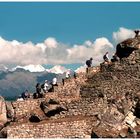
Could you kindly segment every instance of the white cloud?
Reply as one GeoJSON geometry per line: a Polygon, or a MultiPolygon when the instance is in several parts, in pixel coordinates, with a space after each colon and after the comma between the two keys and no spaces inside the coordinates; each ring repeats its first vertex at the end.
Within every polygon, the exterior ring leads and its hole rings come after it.
{"type": "Polygon", "coordinates": [[[108,50],[111,54],[114,49],[112,45],[108,40],[107,38],[100,38],[96,39],[93,43],[89,40],[85,41],[83,44],[79,45],[76,44],[72,46],[69,46],[60,42],[57,42],[55,38],[48,38],[43,42],[45,43],[40,43],[34,44],[30,41],[26,43],[18,42],[17,40],[9,41],[6,40],[1,37],[0,38],[0,51],[1,53],[0,58],[0,62],[1,64],[5,64],[6,66],[11,65],[22,65],[20,66],[32,64],[36,65],[40,64],[59,64],[78,63],[85,63],[86,59],[88,59],[93,56],[93,64],[98,64],[103,61],[102,58],[103,54],[108,50]]]}
{"type": "Polygon", "coordinates": [[[45,45],[49,48],[56,48],[58,44],[55,38],[51,37],[48,38],[44,41],[45,45]]]}
{"type": "MultiPolygon", "coordinates": [[[[60,64],[81,63],[85,64],[85,61],[91,57],[93,57],[93,65],[99,65],[103,60],[103,56],[106,51],[108,51],[110,55],[109,54],[110,58],[115,51],[115,47],[113,47],[112,43],[106,38],[105,37],[97,38],[95,41],[87,40],[82,44],[79,45],[75,44],[71,46],[69,46],[66,44],[57,41],[55,38],[51,37],[47,38],[44,42],[42,42],[35,44],[31,42],[30,41],[26,43],[20,42],[16,40],[10,41],[6,40],[1,37],[0,38],[0,53],[1,51],[0,59],[0,63],[6,65],[6,66],[11,65],[27,65],[32,64],[36,65],[47,64],[52,64],[56,65],[60,64]]],[[[116,43],[120,42],[128,38],[136,36],[135,35],[135,34],[132,30],[121,27],[117,32],[113,32],[113,38],[116,43]]]]}
{"type": "Polygon", "coordinates": [[[112,54],[114,50],[114,49],[113,45],[109,42],[107,38],[104,37],[96,39],[93,43],[89,42],[87,47],[87,45],[84,45],[88,43],[85,43],[82,45],[75,45],[71,48],[67,49],[69,61],[71,62],[75,62],[78,63],[82,62],[84,63],[86,59],[90,59],[88,58],[93,57],[93,64],[96,65],[102,62],[103,60],[103,58],[102,58],[105,52],[108,51],[112,56],[112,54]],[[89,47],[89,43],[90,45],[89,47]]]}
{"type": "Polygon", "coordinates": [[[1,51],[0,59],[0,63],[6,64],[7,65],[11,64],[20,65],[18,64],[22,65],[33,64],[38,64],[47,63],[46,59],[42,56],[44,55],[42,49],[38,47],[34,47],[36,46],[31,42],[28,42],[24,44],[22,42],[14,41],[7,41],[2,38],[0,38],[0,53],[1,51]]]}
{"type": "Polygon", "coordinates": [[[36,46],[37,47],[41,48],[43,52],[44,53],[47,47],[44,43],[37,43],[36,46]]]}
{"type": "Polygon", "coordinates": [[[125,39],[132,38],[136,35],[135,34],[134,31],[123,27],[120,27],[118,31],[117,32],[113,32],[113,38],[116,44],[117,44],[125,40],[125,39]]]}
{"type": "Polygon", "coordinates": [[[16,40],[14,40],[10,43],[14,46],[20,45],[20,43],[16,40]]]}
{"type": "Polygon", "coordinates": [[[93,43],[89,40],[85,41],[84,45],[89,46],[93,45],[91,44],[93,43]]]}

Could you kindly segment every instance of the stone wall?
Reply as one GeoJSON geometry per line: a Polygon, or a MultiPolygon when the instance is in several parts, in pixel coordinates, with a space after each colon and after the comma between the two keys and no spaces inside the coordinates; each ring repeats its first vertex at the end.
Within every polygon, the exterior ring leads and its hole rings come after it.
{"type": "MultiPolygon", "coordinates": [[[[12,102],[13,108],[14,106],[15,117],[15,121],[19,121],[21,122],[27,120],[29,120],[29,117],[34,114],[40,118],[42,120],[46,118],[46,117],[42,111],[40,107],[41,102],[45,100],[47,102],[50,100],[48,99],[53,99],[59,101],[61,106],[62,103],[64,106],[68,106],[65,104],[69,104],[72,101],[76,101],[80,99],[80,87],[81,85],[84,81],[83,75],[76,79],[72,78],[70,79],[66,79],[65,82],[64,86],[62,85],[57,86],[59,87],[55,87],[55,91],[53,92],[49,92],[45,94],[45,98],[33,99],[29,99],[22,101],[18,101],[12,102]]],[[[58,116],[54,117],[57,118],[57,117],[58,116]]]]}
{"type": "Polygon", "coordinates": [[[71,118],[62,119],[55,121],[48,121],[50,122],[44,121],[40,123],[25,123],[13,125],[9,127],[7,127],[7,138],[90,138],[91,136],[92,129],[92,125],[96,126],[96,120],[92,119],[94,118],[86,117],[81,117],[75,116],[77,117],[71,118]]]}
{"type": "Polygon", "coordinates": [[[31,115],[35,114],[36,115],[41,119],[43,119],[45,117],[44,114],[40,108],[40,103],[45,99],[41,98],[39,99],[31,99],[22,101],[18,101],[11,103],[13,104],[14,112],[15,112],[14,119],[16,121],[21,121],[26,120],[26,118],[28,119],[31,115]]]}
{"type": "Polygon", "coordinates": [[[80,115],[87,116],[93,116],[99,114],[99,112],[103,111],[103,108],[106,108],[106,103],[105,105],[102,99],[99,99],[98,101],[98,98],[96,102],[91,100],[88,98],[84,99],[81,99],[77,101],[72,101],[68,103],[64,102],[61,103],[61,106],[65,106],[63,107],[67,108],[67,111],[63,111],[59,113],[61,114],[56,114],[56,115],[51,117],[51,119],[55,119],[64,118],[76,116],[80,115]]]}
{"type": "Polygon", "coordinates": [[[140,121],[138,112],[140,111],[139,108],[138,100],[140,100],[139,96],[140,86],[139,87],[140,79],[140,51],[138,50],[133,53],[127,58],[124,58],[120,61],[101,65],[101,70],[96,73],[97,74],[91,72],[87,75],[82,75],[76,79],[69,79],[65,80],[64,86],[60,85],[56,87],[54,92],[50,93],[46,93],[45,98],[24,100],[26,101],[13,102],[15,113],[15,122],[11,123],[7,128],[7,137],[10,138],[77,138],[75,137],[84,138],[91,137],[91,132],[93,138],[95,133],[100,137],[138,137],[140,134],[139,130],[135,130],[140,126],[140,121]],[[29,122],[29,118],[33,113],[40,119],[38,123],[29,122]],[[43,109],[41,108],[41,104],[47,108],[43,109]],[[128,129],[131,129],[133,136],[131,134],[128,129]],[[123,129],[127,130],[124,133],[123,129]]]}
{"type": "Polygon", "coordinates": [[[6,112],[6,106],[4,98],[1,96],[0,97],[0,130],[2,125],[3,126],[7,121],[6,112]]]}
{"type": "MultiPolygon", "coordinates": [[[[53,116],[49,117],[50,121],[51,119],[55,120],[61,118],[71,117],[79,115],[88,116],[93,116],[99,113],[101,110],[102,109],[106,107],[102,100],[100,100],[99,98],[98,103],[91,100],[89,99],[91,98],[86,98],[84,99],[74,100],[69,102],[61,101],[59,101],[58,106],[61,106],[67,109],[69,109],[68,110],[60,112],[60,113],[53,116]]],[[[47,99],[34,99],[22,101],[14,102],[13,105],[15,109],[15,121],[24,122],[28,122],[30,117],[33,115],[34,115],[38,116],[40,120],[42,120],[47,119],[47,118],[43,112],[40,107],[41,102],[44,101],[49,102],[49,98],[47,99]]],[[[52,97],[51,99],[53,99],[52,97]]]]}

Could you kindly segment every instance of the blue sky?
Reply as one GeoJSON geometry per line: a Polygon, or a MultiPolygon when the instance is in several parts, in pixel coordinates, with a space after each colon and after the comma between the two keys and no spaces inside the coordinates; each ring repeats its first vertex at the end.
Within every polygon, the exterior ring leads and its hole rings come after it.
{"type": "Polygon", "coordinates": [[[16,39],[19,41],[28,42],[26,41],[38,42],[42,41],[48,37],[52,36],[56,38],[60,41],[63,42],[72,44],[77,43],[82,43],[88,39],[92,40],[102,36],[107,36],[105,37],[111,38],[112,32],[116,30],[120,27],[133,28],[138,28],[140,25],[140,17],[139,19],[140,11],[140,2],[134,2],[136,3],[128,2],[98,2],[100,3],[94,2],[80,2],[78,3],[74,2],[68,3],[70,2],[41,2],[43,3],[37,2],[30,2],[32,3],[20,2],[4,3],[0,2],[0,20],[1,18],[0,27],[0,35],[6,39],[11,40],[16,39]]]}
{"type": "MultiPolygon", "coordinates": [[[[67,45],[67,48],[73,48],[74,44],[80,45],[84,43],[85,41],[89,40],[93,42],[98,38],[104,37],[108,39],[111,43],[113,42],[112,37],[113,32],[117,32],[121,26],[127,29],[136,29],[140,27],[140,17],[139,19],[140,11],[140,2],[0,2],[0,35],[4,40],[9,41],[15,40],[25,43],[29,41],[33,43],[39,43],[43,42],[47,38],[52,37],[63,44],[67,45]]],[[[52,61],[49,61],[50,65],[52,61]]],[[[78,60],[77,63],[81,63],[78,60]]],[[[74,63],[73,61],[69,63],[74,63]]]]}

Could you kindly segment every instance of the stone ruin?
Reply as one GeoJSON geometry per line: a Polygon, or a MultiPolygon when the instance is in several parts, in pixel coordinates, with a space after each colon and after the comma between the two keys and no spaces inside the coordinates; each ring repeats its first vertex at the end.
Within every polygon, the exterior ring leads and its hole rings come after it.
{"type": "Polygon", "coordinates": [[[100,71],[93,72],[91,67],[90,73],[87,75],[84,73],[78,75],[77,79],[66,79],[65,85],[59,85],[53,93],[46,93],[45,98],[34,99],[30,99],[22,101],[6,102],[1,96],[0,103],[0,130],[0,136],[4,138],[140,138],[140,70],[140,53],[139,44],[140,36],[136,36],[134,39],[130,39],[133,46],[128,43],[122,46],[117,45],[116,53],[121,60],[114,62],[106,64],[102,63],[100,66],[100,71]],[[132,50],[129,48],[134,48],[132,50]]]}

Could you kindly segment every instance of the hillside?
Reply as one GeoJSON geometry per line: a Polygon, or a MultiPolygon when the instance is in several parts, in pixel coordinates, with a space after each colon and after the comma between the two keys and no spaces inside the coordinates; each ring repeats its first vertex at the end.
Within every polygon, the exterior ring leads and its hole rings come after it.
{"type": "Polygon", "coordinates": [[[21,69],[17,69],[16,71],[10,72],[11,71],[3,72],[3,70],[0,74],[0,95],[4,97],[7,100],[16,100],[19,95],[24,91],[27,89],[32,93],[34,93],[35,89],[35,86],[37,82],[43,83],[46,79],[50,81],[57,75],[53,73],[43,72],[34,72],[34,73],[21,69]]]}
{"type": "Polygon", "coordinates": [[[29,92],[34,93],[35,91],[35,87],[38,82],[40,83],[44,83],[45,80],[51,81],[54,77],[57,77],[58,81],[61,81],[64,76],[65,78],[65,71],[67,71],[67,69],[66,68],[59,65],[57,65],[50,69],[45,69],[43,66],[39,65],[35,65],[17,66],[16,67],[9,69],[4,66],[5,65],[0,65],[0,95],[4,97],[5,99],[9,101],[16,100],[21,93],[27,89],[29,92]]]}
{"type": "Polygon", "coordinates": [[[30,99],[22,101],[17,101],[10,103],[5,103],[3,98],[1,98],[1,107],[2,108],[0,119],[2,124],[6,124],[1,127],[1,137],[14,138],[140,138],[140,70],[140,51],[139,47],[140,43],[140,36],[130,40],[133,45],[126,44],[122,42],[123,46],[118,44],[120,48],[116,50],[116,53],[121,53],[120,58],[118,61],[107,63],[101,63],[100,70],[96,71],[91,68],[89,74],[80,73],[76,79],[72,78],[66,79],[64,85],[60,84],[55,88],[54,92],[46,93],[43,98],[35,99],[30,98],[30,99]],[[127,56],[123,53],[127,53],[127,56]],[[8,118],[5,118],[7,114],[8,118]]]}

